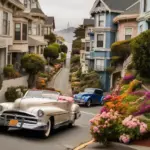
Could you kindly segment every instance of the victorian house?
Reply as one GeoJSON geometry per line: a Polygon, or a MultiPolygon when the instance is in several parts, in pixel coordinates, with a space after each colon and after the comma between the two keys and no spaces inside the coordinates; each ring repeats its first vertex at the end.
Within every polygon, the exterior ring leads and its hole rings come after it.
{"type": "MultiPolygon", "coordinates": [[[[116,41],[123,41],[131,39],[137,36],[138,34],[138,25],[137,18],[139,17],[140,9],[140,1],[138,1],[136,2],[125,10],[125,12],[121,13],[121,14],[114,18],[113,22],[115,23],[113,24],[117,24],[118,28],[117,32],[116,41]]],[[[124,76],[125,70],[128,68],[126,68],[128,65],[132,60],[131,54],[130,56],[127,56],[123,59],[126,61],[121,61],[121,62],[117,64],[115,69],[111,75],[111,87],[114,87],[118,78],[120,78],[124,76]]]]}
{"type": "Polygon", "coordinates": [[[82,50],[80,52],[80,61],[82,69],[82,73],[87,73],[89,69],[89,65],[88,61],[90,53],[91,49],[92,51],[94,40],[94,36],[93,32],[94,24],[94,19],[84,19],[83,24],[83,26],[85,30],[85,37],[86,38],[82,39],[82,50]]]}
{"type": "MultiPolygon", "coordinates": [[[[19,29],[15,27],[14,22],[14,17],[15,13],[19,11],[23,11],[24,10],[24,6],[23,5],[20,1],[16,0],[0,0],[0,36],[0,71],[1,73],[3,69],[5,65],[6,65],[12,61],[12,58],[11,58],[13,51],[12,46],[13,48],[13,44],[15,44],[15,40],[18,36],[18,34],[20,34],[20,38],[22,38],[27,45],[27,36],[24,36],[25,33],[26,35],[27,29],[27,25],[26,21],[24,22],[23,20],[26,20],[26,16],[25,18],[23,17],[22,23],[22,30],[17,30],[19,29]]],[[[28,49],[27,47],[26,52],[28,49]]],[[[23,48],[22,50],[24,50],[23,48]]]]}
{"type": "Polygon", "coordinates": [[[113,19],[117,16],[124,12],[127,8],[134,4],[138,0],[96,0],[90,13],[91,13],[91,15],[94,19],[95,20],[94,35],[94,46],[93,51],[90,52],[90,56],[89,60],[91,68],[94,68],[95,71],[99,72],[101,82],[102,82],[104,90],[107,91],[109,91],[110,87],[110,80],[111,78],[109,74],[107,73],[106,69],[109,65],[110,66],[111,57],[111,53],[110,49],[113,42],[114,43],[116,39],[117,31],[117,24],[114,24],[113,19]]]}
{"type": "Polygon", "coordinates": [[[140,35],[140,33],[149,29],[150,29],[150,0],[140,0],[140,15],[137,19],[138,23],[138,32],[140,35]]]}
{"type": "Polygon", "coordinates": [[[47,46],[47,42],[44,38],[44,35],[47,35],[54,31],[55,27],[55,24],[54,17],[47,17],[44,13],[41,8],[38,0],[0,0],[0,23],[0,55],[0,69],[2,73],[2,71],[5,65],[9,64],[13,64],[15,66],[13,67],[20,65],[20,61],[22,56],[26,53],[35,53],[40,55],[43,56],[43,51],[45,46],[47,46]]]}

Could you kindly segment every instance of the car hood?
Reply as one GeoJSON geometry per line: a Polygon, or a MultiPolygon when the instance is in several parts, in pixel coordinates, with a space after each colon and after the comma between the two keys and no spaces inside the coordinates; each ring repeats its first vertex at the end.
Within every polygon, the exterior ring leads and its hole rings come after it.
{"type": "Polygon", "coordinates": [[[52,106],[58,101],[56,100],[45,98],[20,98],[22,99],[17,99],[14,103],[14,108],[17,109],[25,110],[31,108],[31,107],[35,107],[36,105],[36,107],[43,106],[52,105],[52,106]]]}
{"type": "Polygon", "coordinates": [[[83,92],[81,93],[80,93],[76,95],[75,94],[75,98],[82,98],[84,96],[91,96],[92,94],[87,93],[83,92]]]}

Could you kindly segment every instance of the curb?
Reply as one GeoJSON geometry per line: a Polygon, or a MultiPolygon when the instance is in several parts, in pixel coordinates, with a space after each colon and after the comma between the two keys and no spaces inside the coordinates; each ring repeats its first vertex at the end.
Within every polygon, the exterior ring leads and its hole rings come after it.
{"type": "Polygon", "coordinates": [[[80,150],[86,147],[94,142],[94,140],[91,140],[91,141],[84,143],[80,145],[73,149],[74,150],[80,150]]]}
{"type": "Polygon", "coordinates": [[[55,75],[52,80],[52,87],[54,87],[54,85],[56,78],[60,73],[63,69],[62,67],[55,75]]]}
{"type": "MultiPolygon", "coordinates": [[[[150,148],[149,147],[134,145],[126,145],[121,143],[113,142],[111,143],[115,145],[115,146],[119,146],[123,147],[130,148],[138,150],[149,150],[150,148]]],[[[91,140],[91,141],[83,143],[80,145],[74,148],[73,150],[81,150],[94,143],[94,140],[91,140]]]]}

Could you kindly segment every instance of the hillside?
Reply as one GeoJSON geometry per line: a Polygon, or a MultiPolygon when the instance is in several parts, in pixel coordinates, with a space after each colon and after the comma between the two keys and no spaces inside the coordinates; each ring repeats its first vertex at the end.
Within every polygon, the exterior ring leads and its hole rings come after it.
{"type": "Polygon", "coordinates": [[[64,37],[64,39],[68,42],[72,42],[72,41],[74,38],[74,32],[75,28],[73,27],[69,27],[68,29],[64,29],[59,31],[54,32],[58,35],[64,37]]]}

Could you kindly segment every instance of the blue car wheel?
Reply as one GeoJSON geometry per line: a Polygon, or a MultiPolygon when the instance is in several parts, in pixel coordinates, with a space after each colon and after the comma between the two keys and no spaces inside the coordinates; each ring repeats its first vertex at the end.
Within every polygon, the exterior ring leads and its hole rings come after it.
{"type": "Polygon", "coordinates": [[[87,107],[91,107],[91,101],[92,103],[91,99],[89,99],[86,104],[87,107]]]}

